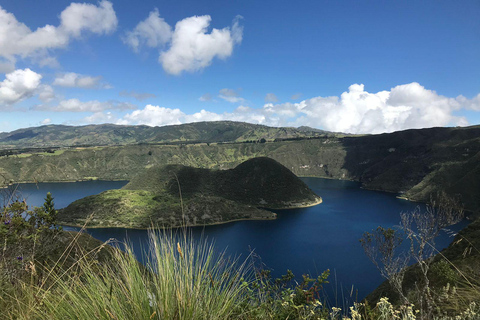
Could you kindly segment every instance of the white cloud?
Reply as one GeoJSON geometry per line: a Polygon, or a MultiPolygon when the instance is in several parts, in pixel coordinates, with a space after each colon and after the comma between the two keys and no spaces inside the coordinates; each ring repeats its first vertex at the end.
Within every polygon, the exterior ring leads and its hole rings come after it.
{"type": "Polygon", "coordinates": [[[132,97],[139,101],[142,101],[149,98],[154,98],[157,96],[154,94],[148,93],[144,93],[136,92],[135,90],[127,91],[124,90],[120,92],[119,95],[123,97],[132,97]]]}
{"type": "Polygon", "coordinates": [[[117,121],[117,117],[113,114],[110,112],[97,112],[89,116],[88,116],[84,118],[79,122],[81,123],[113,123],[117,121]]]}
{"type": "Polygon", "coordinates": [[[48,85],[41,85],[39,89],[38,98],[43,102],[49,102],[56,98],[55,92],[54,91],[52,87],[48,85]]]}
{"type": "Polygon", "coordinates": [[[63,100],[59,102],[57,106],[41,105],[35,106],[34,110],[50,111],[59,112],[101,112],[107,110],[131,110],[137,107],[129,103],[112,101],[102,102],[95,100],[83,102],[78,99],[74,98],[73,99],[63,100]]]}
{"type": "Polygon", "coordinates": [[[211,16],[205,15],[186,18],[176,23],[175,29],[173,33],[170,48],[160,54],[159,61],[162,65],[165,71],[174,75],[178,75],[185,71],[192,72],[201,70],[210,65],[213,59],[217,57],[224,60],[232,54],[234,45],[238,44],[242,41],[243,29],[239,24],[239,16],[234,21],[232,27],[228,27],[221,29],[213,28],[211,32],[206,33],[211,21],[211,16]]]}
{"type": "Polygon", "coordinates": [[[39,123],[42,125],[47,125],[51,123],[52,122],[50,118],[47,118],[43,120],[39,123]]]}
{"type": "Polygon", "coordinates": [[[210,33],[207,33],[212,18],[208,15],[202,16],[194,16],[186,18],[177,22],[173,31],[171,26],[160,16],[158,9],[154,9],[146,19],[138,23],[134,29],[125,33],[122,39],[125,44],[132,48],[133,51],[138,52],[143,45],[152,48],[156,48],[160,50],[159,62],[167,73],[178,75],[185,71],[189,72],[193,72],[201,70],[209,66],[214,58],[226,59],[232,54],[234,45],[241,43],[243,36],[243,26],[240,25],[241,16],[237,16],[233,21],[231,27],[227,27],[220,29],[213,28],[210,33]]]}
{"type": "Polygon", "coordinates": [[[201,122],[202,121],[215,121],[224,120],[224,119],[223,115],[214,113],[215,112],[210,112],[202,109],[201,111],[190,115],[185,115],[185,113],[181,119],[180,118],[181,123],[201,122]]]}
{"type": "Polygon", "coordinates": [[[267,93],[264,100],[268,103],[269,102],[277,102],[278,100],[277,96],[273,93],[267,93]]]}
{"type": "Polygon", "coordinates": [[[111,88],[111,86],[105,83],[101,83],[102,77],[100,76],[94,77],[71,72],[69,73],[65,73],[56,77],[53,83],[53,85],[65,87],[89,88],[105,88],[103,89],[111,88]]]}
{"type": "Polygon", "coordinates": [[[142,110],[136,110],[131,113],[124,116],[117,124],[143,124],[151,126],[159,126],[173,124],[178,124],[183,123],[179,120],[185,115],[180,109],[173,109],[150,105],[148,105],[142,110]]]}
{"type": "Polygon", "coordinates": [[[465,97],[461,95],[458,98],[457,96],[457,101],[468,110],[480,111],[480,92],[478,95],[471,99],[470,100],[465,97]]]}
{"type": "Polygon", "coordinates": [[[137,53],[142,44],[152,48],[157,48],[162,47],[169,42],[172,36],[172,29],[169,24],[165,22],[163,18],[160,18],[158,9],[153,10],[147,18],[139,23],[137,25],[132,31],[127,31],[122,38],[123,42],[131,47],[137,53]]]}
{"type": "Polygon", "coordinates": [[[30,97],[34,95],[37,89],[40,85],[42,76],[39,74],[27,68],[28,69],[19,69],[7,74],[2,82],[0,82],[0,105],[11,105],[30,97]]]}
{"type": "Polygon", "coordinates": [[[118,22],[112,3],[108,1],[104,0],[100,1],[98,7],[92,4],[82,3],[71,3],[60,15],[61,22],[60,29],[64,32],[75,37],[80,37],[83,31],[89,31],[98,34],[107,34],[112,33],[116,29],[118,22]]]}
{"type": "Polygon", "coordinates": [[[418,83],[412,83],[397,86],[388,91],[382,91],[375,93],[366,92],[362,84],[351,85],[348,90],[339,97],[316,97],[296,103],[287,103],[279,104],[267,103],[261,108],[256,109],[244,106],[240,106],[232,112],[216,113],[204,110],[193,114],[187,114],[180,110],[148,105],[143,109],[133,111],[116,122],[122,124],[144,124],[152,126],[157,126],[200,121],[225,120],[241,121],[276,126],[300,126],[304,125],[331,131],[353,133],[380,133],[415,128],[452,125],[468,125],[467,119],[454,115],[456,111],[467,109],[480,111],[480,94],[472,99],[468,99],[462,96],[451,98],[439,95],[434,91],[426,89],[418,83]]]}
{"type": "Polygon", "coordinates": [[[33,31],[23,23],[19,22],[12,13],[10,13],[0,7],[0,56],[11,64],[15,63],[17,57],[25,58],[29,57],[36,61],[41,65],[49,65],[56,64],[56,59],[49,56],[49,50],[59,48],[65,48],[72,38],[77,38],[86,32],[98,34],[107,34],[113,32],[117,26],[117,19],[111,1],[101,0],[98,6],[92,4],[80,3],[71,3],[60,15],[60,22],[59,26],[46,25],[33,31]]]}
{"type": "Polygon", "coordinates": [[[320,128],[331,131],[354,133],[375,133],[388,132],[412,128],[418,128],[456,124],[465,125],[465,119],[452,115],[454,111],[462,107],[457,99],[440,96],[436,92],[426,89],[417,83],[411,83],[397,86],[388,91],[383,91],[375,93],[370,93],[364,90],[364,86],[357,84],[350,86],[348,91],[343,93],[340,97],[317,97],[294,104],[284,104],[268,107],[270,113],[277,115],[292,113],[288,115],[288,122],[292,125],[305,125],[320,128]]]}
{"type": "Polygon", "coordinates": [[[232,103],[240,103],[245,101],[245,99],[239,96],[238,92],[232,89],[224,88],[219,91],[219,97],[222,99],[232,103]]]}
{"type": "Polygon", "coordinates": [[[117,124],[132,124],[137,125],[142,124],[152,126],[160,126],[194,122],[228,120],[249,122],[258,123],[265,123],[265,116],[261,114],[256,113],[256,110],[242,106],[238,107],[234,112],[220,114],[204,110],[191,114],[187,114],[179,109],[174,109],[150,105],[147,105],[144,109],[136,110],[131,113],[126,115],[117,121],[117,124]]]}

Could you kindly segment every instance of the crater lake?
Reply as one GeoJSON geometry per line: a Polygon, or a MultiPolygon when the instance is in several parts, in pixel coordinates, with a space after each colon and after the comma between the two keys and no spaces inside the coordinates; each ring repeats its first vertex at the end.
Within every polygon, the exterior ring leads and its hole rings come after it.
{"type": "MultiPolygon", "coordinates": [[[[314,207],[286,210],[275,210],[278,216],[276,220],[263,221],[255,220],[231,222],[226,224],[191,228],[193,236],[197,239],[204,237],[215,243],[215,248],[219,251],[226,250],[228,255],[241,255],[244,259],[253,251],[267,268],[272,270],[272,277],[279,277],[289,269],[298,277],[305,273],[315,277],[328,268],[332,272],[325,287],[331,304],[340,305],[342,299],[359,301],[372,291],[384,280],[374,265],[365,255],[359,241],[363,233],[381,226],[390,227],[398,225],[400,221],[400,213],[413,210],[418,206],[425,206],[396,198],[396,194],[361,189],[359,183],[350,181],[313,178],[301,178],[317,194],[323,198],[323,203],[314,207]]],[[[83,181],[85,182],[22,184],[18,185],[18,191],[31,207],[42,205],[47,192],[51,192],[54,198],[56,209],[63,208],[75,200],[107,190],[121,188],[128,181],[83,181]]],[[[128,239],[140,260],[148,242],[147,230],[116,228],[99,228],[86,230],[95,238],[104,241],[114,238],[122,242],[128,239]]],[[[458,231],[467,225],[468,221],[464,220],[451,228],[448,232],[443,232],[436,242],[437,248],[441,250],[453,240],[452,233],[458,231]]],[[[79,230],[67,226],[66,230],[79,230]]]]}

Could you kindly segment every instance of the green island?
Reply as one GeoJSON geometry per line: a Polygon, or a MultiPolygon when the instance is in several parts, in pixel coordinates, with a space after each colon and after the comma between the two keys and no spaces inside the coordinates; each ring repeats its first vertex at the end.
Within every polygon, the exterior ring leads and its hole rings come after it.
{"type": "Polygon", "coordinates": [[[215,170],[196,168],[179,165],[156,166],[146,169],[133,178],[126,186],[119,190],[110,190],[75,201],[64,209],[60,210],[59,224],[81,226],[88,222],[88,227],[116,227],[145,228],[156,226],[164,228],[217,224],[246,219],[275,219],[276,213],[263,209],[286,209],[310,206],[321,203],[321,198],[316,195],[292,172],[274,160],[260,157],[247,160],[233,169],[225,170],[215,170]],[[88,221],[89,215],[93,215],[92,219],[88,221]]]}

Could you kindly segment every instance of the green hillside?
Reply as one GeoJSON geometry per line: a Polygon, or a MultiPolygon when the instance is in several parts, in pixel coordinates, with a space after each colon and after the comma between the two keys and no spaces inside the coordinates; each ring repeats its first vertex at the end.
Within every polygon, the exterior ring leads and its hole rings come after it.
{"type": "Polygon", "coordinates": [[[137,145],[79,148],[63,148],[52,153],[38,152],[28,152],[17,155],[0,157],[0,172],[6,179],[18,182],[49,181],[71,181],[91,179],[118,180],[131,180],[140,170],[157,165],[178,164],[200,168],[221,169],[229,169],[250,158],[265,156],[274,159],[299,176],[307,176],[360,181],[364,188],[402,193],[405,197],[417,201],[424,201],[429,199],[430,194],[443,190],[452,195],[460,195],[468,210],[479,211],[480,177],[479,161],[480,155],[480,126],[463,128],[435,128],[403,131],[378,135],[338,137],[323,136],[312,139],[296,139],[271,141],[264,143],[207,143],[171,145],[137,145]]]}
{"type": "Polygon", "coordinates": [[[157,127],[116,125],[112,124],[77,126],[51,125],[21,129],[8,133],[0,133],[0,149],[25,148],[41,148],[75,146],[96,146],[119,145],[146,143],[182,143],[193,142],[202,143],[259,140],[263,138],[268,140],[303,137],[314,137],[324,135],[328,132],[306,127],[297,128],[276,128],[240,122],[223,121],[203,122],[157,127]]]}
{"type": "Polygon", "coordinates": [[[88,225],[93,226],[112,227],[123,226],[142,228],[149,228],[152,224],[167,227],[215,224],[244,219],[274,219],[276,214],[260,208],[281,209],[309,206],[321,203],[321,198],[315,195],[305,184],[286,168],[274,160],[267,158],[253,158],[230,170],[213,170],[174,165],[152,167],[142,172],[121,190],[111,190],[76,201],[60,212],[59,219],[62,224],[83,225],[91,214],[93,218],[88,225]]]}

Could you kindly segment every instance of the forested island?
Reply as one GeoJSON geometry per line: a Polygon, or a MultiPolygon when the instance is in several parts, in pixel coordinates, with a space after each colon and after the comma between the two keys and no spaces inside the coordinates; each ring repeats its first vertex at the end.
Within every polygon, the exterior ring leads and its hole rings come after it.
{"type": "Polygon", "coordinates": [[[81,226],[88,222],[88,227],[115,227],[146,228],[154,226],[161,227],[179,227],[216,224],[248,219],[274,219],[276,214],[266,209],[285,209],[311,206],[321,203],[321,197],[314,194],[312,190],[289,170],[274,160],[267,158],[254,158],[244,162],[233,169],[225,170],[215,170],[196,168],[179,165],[156,166],[146,169],[133,178],[126,186],[119,190],[111,190],[76,201],[60,211],[59,220],[61,224],[81,226]],[[92,220],[87,219],[93,214],[92,220]]]}

